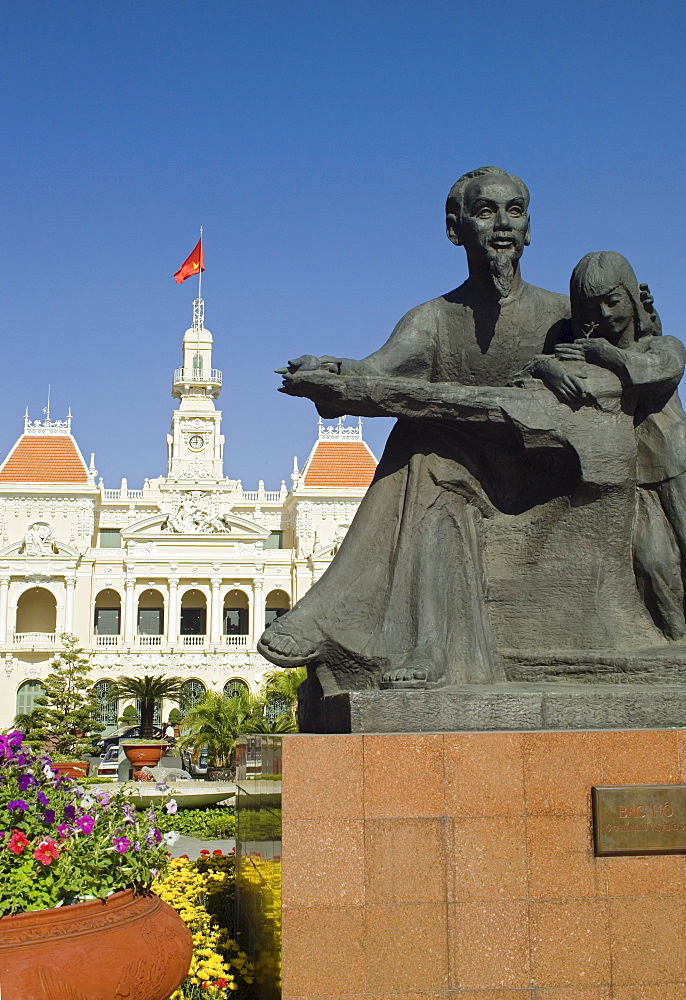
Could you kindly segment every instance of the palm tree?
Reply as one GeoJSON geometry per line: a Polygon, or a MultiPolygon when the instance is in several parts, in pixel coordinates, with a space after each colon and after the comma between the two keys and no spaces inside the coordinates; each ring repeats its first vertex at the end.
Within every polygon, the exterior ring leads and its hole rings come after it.
{"type": "Polygon", "coordinates": [[[260,711],[260,704],[257,698],[247,691],[230,698],[214,692],[208,692],[202,701],[193,706],[185,715],[181,724],[184,734],[179,742],[182,749],[207,747],[209,763],[216,767],[228,767],[232,765],[238,737],[248,730],[249,723],[260,711]]]}
{"type": "Polygon", "coordinates": [[[298,728],[297,723],[292,716],[290,712],[281,714],[271,719],[266,713],[260,716],[253,717],[247,720],[245,725],[244,732],[252,734],[277,734],[298,732],[298,728]]]}
{"type": "Polygon", "coordinates": [[[182,678],[177,676],[169,677],[162,675],[145,675],[141,677],[135,677],[129,678],[121,676],[116,681],[116,692],[119,697],[134,698],[138,700],[140,704],[141,729],[140,734],[142,739],[153,738],[153,725],[155,702],[160,699],[165,698],[176,700],[180,697],[182,678]]]}
{"type": "Polygon", "coordinates": [[[262,690],[262,698],[267,703],[272,700],[278,699],[288,703],[291,718],[296,725],[296,729],[291,731],[297,731],[297,709],[298,701],[297,688],[307,679],[307,668],[304,666],[296,668],[291,668],[284,670],[272,670],[265,675],[265,683],[262,690]]]}

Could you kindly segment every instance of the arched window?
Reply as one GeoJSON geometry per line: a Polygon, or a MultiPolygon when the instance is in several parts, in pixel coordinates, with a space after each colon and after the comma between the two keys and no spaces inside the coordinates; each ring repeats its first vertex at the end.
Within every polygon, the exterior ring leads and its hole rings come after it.
{"type": "Polygon", "coordinates": [[[116,692],[116,686],[114,682],[110,680],[100,680],[94,686],[94,691],[98,704],[98,710],[97,721],[104,728],[112,727],[116,728],[118,720],[118,700],[116,692]]]}
{"type": "Polygon", "coordinates": [[[184,714],[187,712],[205,697],[206,689],[203,683],[196,679],[191,679],[184,682],[181,688],[179,703],[180,711],[184,714]]]}
{"type": "Polygon", "coordinates": [[[17,690],[16,701],[16,715],[29,715],[37,706],[37,700],[45,695],[45,689],[43,684],[38,680],[27,680],[22,683],[17,690]]]}
{"type": "Polygon", "coordinates": [[[224,686],[223,691],[224,697],[229,698],[237,697],[249,691],[249,686],[245,681],[238,679],[230,679],[224,686]]]}
{"type": "Polygon", "coordinates": [[[290,599],[287,593],[282,590],[273,590],[266,596],[265,621],[266,626],[270,625],[290,609],[290,599]]]}
{"type": "Polygon", "coordinates": [[[162,635],[164,631],[164,600],[160,591],[150,588],[140,594],[138,602],[138,635],[162,635]]]}
{"type": "Polygon", "coordinates": [[[112,589],[106,589],[99,592],[96,596],[94,614],[94,631],[96,635],[119,635],[121,620],[121,599],[119,593],[112,589]]]}
{"type": "Polygon", "coordinates": [[[206,626],[207,614],[205,593],[197,589],[187,590],[182,596],[180,615],[180,635],[185,636],[206,634],[206,626]]]}
{"type": "Polygon", "coordinates": [[[35,587],[28,590],[20,595],[17,606],[16,633],[55,633],[56,625],[56,600],[53,594],[45,588],[35,587]]]}
{"type": "Polygon", "coordinates": [[[223,613],[223,634],[228,635],[249,635],[249,616],[247,595],[242,590],[231,590],[225,595],[223,613]]]}

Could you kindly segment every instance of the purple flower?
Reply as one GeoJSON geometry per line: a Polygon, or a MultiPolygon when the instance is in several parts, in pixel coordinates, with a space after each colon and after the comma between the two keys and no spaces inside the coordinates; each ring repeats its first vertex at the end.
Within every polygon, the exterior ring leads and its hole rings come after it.
{"type": "Polygon", "coordinates": [[[122,806],[122,811],[125,817],[124,822],[130,824],[135,824],[135,809],[127,803],[122,806]]]}
{"type": "Polygon", "coordinates": [[[110,794],[103,792],[95,794],[95,798],[99,801],[103,809],[107,809],[110,803],[110,794]]]}
{"type": "Polygon", "coordinates": [[[12,800],[8,802],[7,807],[8,811],[14,811],[18,810],[22,812],[26,811],[27,807],[27,803],[23,800],[12,800]]]}
{"type": "Polygon", "coordinates": [[[43,819],[46,824],[50,824],[54,823],[56,816],[55,811],[51,809],[46,809],[43,813],[43,819]]]}
{"type": "Polygon", "coordinates": [[[49,800],[47,796],[41,791],[39,791],[36,796],[38,803],[44,806],[49,806],[49,800]]]}
{"type": "Polygon", "coordinates": [[[76,826],[85,834],[91,834],[95,821],[93,817],[87,814],[85,814],[77,819],[76,826]]]}
{"type": "Polygon", "coordinates": [[[57,826],[57,833],[59,837],[63,838],[67,838],[71,833],[71,829],[66,823],[62,823],[57,826]]]}
{"type": "Polygon", "coordinates": [[[140,842],[134,842],[133,846],[133,850],[136,851],[140,851],[140,842]]]}
{"type": "Polygon", "coordinates": [[[149,832],[146,838],[148,844],[152,846],[161,842],[162,838],[162,833],[156,828],[152,828],[149,832]]]}
{"type": "Polygon", "coordinates": [[[131,842],[125,837],[113,837],[112,840],[115,850],[119,853],[125,853],[131,847],[131,842]]]}
{"type": "Polygon", "coordinates": [[[18,784],[19,790],[23,792],[27,790],[31,787],[37,784],[37,780],[33,775],[28,773],[24,773],[19,777],[18,784]]]}
{"type": "Polygon", "coordinates": [[[21,745],[23,738],[23,734],[16,730],[11,730],[8,735],[0,735],[0,759],[10,760],[13,758],[15,749],[21,745]]]}
{"type": "Polygon", "coordinates": [[[73,805],[67,804],[64,808],[64,817],[66,821],[72,824],[76,821],[76,810],[73,805]]]}
{"type": "Polygon", "coordinates": [[[168,802],[165,806],[165,809],[168,815],[174,815],[177,813],[178,807],[176,800],[172,798],[168,802]]]}

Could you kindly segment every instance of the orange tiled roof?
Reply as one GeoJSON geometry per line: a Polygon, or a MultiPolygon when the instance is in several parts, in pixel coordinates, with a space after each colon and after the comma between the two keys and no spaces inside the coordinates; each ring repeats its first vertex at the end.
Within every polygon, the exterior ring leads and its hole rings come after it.
{"type": "Polygon", "coordinates": [[[71,436],[37,436],[23,435],[0,468],[0,482],[18,482],[86,484],[88,480],[87,469],[71,436]]]}
{"type": "Polygon", "coordinates": [[[326,487],[351,487],[368,488],[376,470],[375,459],[365,444],[360,441],[352,442],[348,441],[332,442],[318,441],[305,469],[304,482],[305,486],[326,487]]]}

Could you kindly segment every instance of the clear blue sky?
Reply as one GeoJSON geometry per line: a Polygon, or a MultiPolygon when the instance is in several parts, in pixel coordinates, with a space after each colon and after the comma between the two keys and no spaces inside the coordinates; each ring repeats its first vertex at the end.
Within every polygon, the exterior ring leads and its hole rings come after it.
{"type": "MultiPolygon", "coordinates": [[[[305,458],[317,428],[312,404],[279,395],[273,368],[301,352],[363,356],[380,345],[406,309],[457,285],[466,276],[464,257],[444,236],[443,205],[447,189],[463,171],[491,162],[521,175],[531,188],[533,241],[523,260],[527,280],[564,292],[574,263],[591,249],[617,249],[653,289],[666,332],[682,335],[684,307],[684,99],[686,35],[683,4],[677,2],[432,0],[288,0],[71,0],[63,4],[25,0],[4,6],[2,73],[1,319],[5,366],[0,407],[0,450],[4,455],[20,431],[25,406],[39,418],[51,382],[53,418],[73,407],[75,433],[84,453],[92,452],[108,487],[126,475],[131,486],[164,472],[172,371],[180,362],[181,336],[190,323],[194,281],[178,286],[171,279],[204,227],[206,323],[215,337],[215,365],[224,370],[225,470],[251,488],[260,477],[273,489],[290,471],[293,453],[305,458]]],[[[366,421],[367,437],[378,455],[388,429],[386,422],[366,421]]]]}

